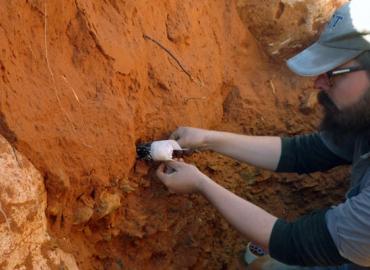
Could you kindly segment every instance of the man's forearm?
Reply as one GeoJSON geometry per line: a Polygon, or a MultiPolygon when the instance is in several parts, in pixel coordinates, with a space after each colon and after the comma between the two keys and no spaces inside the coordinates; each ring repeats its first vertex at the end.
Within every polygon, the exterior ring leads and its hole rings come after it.
{"type": "Polygon", "coordinates": [[[249,136],[223,132],[213,131],[209,133],[206,139],[206,143],[209,149],[231,157],[233,158],[261,168],[268,169],[273,171],[277,168],[281,154],[281,137],[257,136],[249,136]]]}
{"type": "Polygon", "coordinates": [[[216,183],[207,177],[202,181],[200,183],[199,189],[202,195],[208,199],[218,210],[233,227],[234,227],[248,239],[258,244],[262,247],[268,250],[269,241],[273,227],[277,219],[277,218],[255,205],[239,197],[216,183]]]}

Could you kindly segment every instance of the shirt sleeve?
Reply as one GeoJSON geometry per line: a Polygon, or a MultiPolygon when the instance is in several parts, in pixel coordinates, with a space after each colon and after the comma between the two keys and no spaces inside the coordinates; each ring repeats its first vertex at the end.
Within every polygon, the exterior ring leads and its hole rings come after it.
{"type": "Polygon", "coordinates": [[[366,187],[358,195],[348,199],[343,203],[327,211],[326,216],[329,231],[341,255],[351,261],[362,266],[370,266],[370,187],[366,187]]]}
{"type": "Polygon", "coordinates": [[[285,264],[299,266],[328,266],[341,265],[348,262],[345,258],[340,255],[336,246],[328,230],[326,222],[325,215],[327,210],[321,210],[302,217],[294,222],[287,222],[281,219],[278,219],[273,228],[269,243],[269,251],[271,257],[285,264]]]}
{"type": "Polygon", "coordinates": [[[321,171],[325,171],[340,165],[350,164],[352,159],[353,146],[348,144],[344,144],[344,147],[337,146],[332,140],[329,134],[321,132],[311,134],[282,138],[282,151],[278,166],[276,170],[278,172],[295,172],[300,174],[321,171]]]}

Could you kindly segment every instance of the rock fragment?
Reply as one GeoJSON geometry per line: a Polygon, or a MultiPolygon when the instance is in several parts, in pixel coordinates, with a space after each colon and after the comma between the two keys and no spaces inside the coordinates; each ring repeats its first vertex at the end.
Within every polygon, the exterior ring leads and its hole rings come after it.
{"type": "Polygon", "coordinates": [[[105,191],[100,194],[98,204],[96,210],[95,208],[96,219],[100,219],[108,215],[117,209],[121,206],[121,202],[120,195],[116,193],[110,193],[107,191],[105,191]]]}
{"type": "MultiPolygon", "coordinates": [[[[27,269],[55,269],[50,266],[52,265],[65,269],[78,270],[74,257],[70,254],[63,251],[56,245],[50,246],[49,244],[52,240],[47,231],[47,220],[45,214],[47,202],[44,180],[39,172],[34,168],[32,164],[11,146],[4,137],[0,136],[0,231],[0,268],[6,270],[21,269],[20,266],[27,266],[27,269]]],[[[60,209],[58,205],[54,205],[48,210],[58,216],[60,209]]]]}
{"type": "Polygon", "coordinates": [[[93,209],[87,206],[83,205],[75,209],[74,216],[73,224],[77,225],[85,223],[89,221],[93,215],[94,211],[93,209]]]}

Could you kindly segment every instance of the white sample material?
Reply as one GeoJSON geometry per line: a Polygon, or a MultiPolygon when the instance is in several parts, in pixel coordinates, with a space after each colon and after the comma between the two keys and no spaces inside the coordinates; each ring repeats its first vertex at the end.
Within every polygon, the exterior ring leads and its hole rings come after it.
{"type": "Polygon", "coordinates": [[[155,141],[151,143],[151,147],[150,152],[151,158],[155,161],[165,161],[172,160],[173,156],[173,151],[176,150],[182,150],[182,149],[178,143],[174,140],[164,140],[160,141],[155,141]]]}

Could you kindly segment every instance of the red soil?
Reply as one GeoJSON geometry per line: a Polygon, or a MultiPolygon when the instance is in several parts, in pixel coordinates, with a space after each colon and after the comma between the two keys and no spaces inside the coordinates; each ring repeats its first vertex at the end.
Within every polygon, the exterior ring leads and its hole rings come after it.
{"type": "MultiPolygon", "coordinates": [[[[246,242],[205,200],[197,195],[182,196],[172,195],[152,176],[155,165],[135,161],[135,143],[165,138],[178,126],[183,125],[261,135],[293,135],[314,129],[320,116],[319,112],[304,113],[299,109],[301,100],[313,91],[311,80],[302,80],[288,71],[283,63],[271,62],[242,23],[232,1],[114,1],[36,1],[10,2],[0,5],[0,120],[0,132],[44,174],[48,197],[48,215],[50,230],[57,245],[74,254],[81,269],[232,269],[238,252],[242,250],[246,242]],[[168,50],[142,35],[148,35],[168,50]]],[[[327,175],[315,174],[310,176],[278,175],[261,171],[213,153],[200,153],[187,159],[230,190],[282,217],[291,218],[315,208],[327,205],[341,198],[343,173],[339,171],[327,175]]]]}

